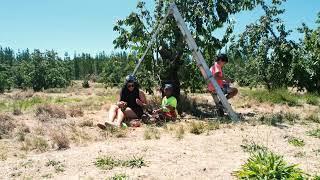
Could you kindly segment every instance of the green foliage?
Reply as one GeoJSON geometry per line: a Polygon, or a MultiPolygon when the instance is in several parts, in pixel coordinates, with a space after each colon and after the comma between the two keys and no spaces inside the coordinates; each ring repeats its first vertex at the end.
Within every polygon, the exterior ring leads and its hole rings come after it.
{"type": "Polygon", "coordinates": [[[285,26],[279,16],[284,13],[284,9],[278,9],[282,1],[273,1],[273,5],[268,5],[264,2],[261,2],[261,6],[264,11],[264,15],[261,16],[258,22],[246,26],[246,30],[242,33],[238,39],[238,41],[232,44],[229,51],[232,58],[235,58],[233,70],[235,73],[235,79],[240,82],[240,85],[246,85],[255,86],[259,84],[265,85],[269,90],[283,87],[287,87],[290,83],[289,78],[293,56],[291,53],[295,47],[295,43],[286,39],[292,31],[286,30],[285,26]],[[235,68],[239,68],[240,65],[244,69],[237,72],[235,68]]]}
{"type": "Polygon", "coordinates": [[[129,180],[129,176],[125,174],[121,173],[122,174],[117,174],[113,176],[110,178],[108,179],[111,180],[129,180]]]}
{"type": "MultiPolygon", "coordinates": [[[[134,68],[135,64],[135,62],[133,58],[125,53],[119,53],[121,54],[112,55],[106,62],[101,75],[102,80],[107,86],[111,87],[118,86],[122,86],[125,81],[125,77],[130,74],[131,74],[134,68]]],[[[139,78],[138,80],[142,80],[140,82],[143,80],[139,78]]]]}
{"type": "Polygon", "coordinates": [[[282,123],[284,122],[284,118],[283,118],[282,114],[278,113],[276,114],[274,114],[267,116],[264,115],[259,118],[259,120],[262,124],[266,124],[272,126],[277,126],[277,125],[282,123]]]}
{"type": "Polygon", "coordinates": [[[261,151],[266,151],[268,150],[267,147],[263,146],[258,144],[253,141],[248,142],[250,141],[247,140],[245,139],[244,138],[243,143],[244,144],[240,145],[241,147],[245,152],[254,153],[261,151]]]}
{"type": "MultiPolygon", "coordinates": [[[[188,51],[182,35],[174,19],[170,16],[158,35],[154,45],[148,53],[141,68],[142,73],[139,75],[144,75],[148,77],[146,87],[153,85],[155,80],[170,80],[186,89],[190,88],[192,92],[203,87],[204,83],[197,68],[194,64],[189,64],[192,62],[190,58],[191,52],[188,51]]],[[[224,1],[217,3],[213,1],[202,0],[196,3],[193,1],[176,0],[175,2],[193,36],[196,42],[210,65],[215,58],[216,52],[226,45],[233,31],[233,23],[230,21],[229,16],[243,10],[252,10],[261,0],[247,1],[236,1],[232,3],[224,1]],[[221,40],[215,37],[213,31],[223,27],[227,27],[221,40]]],[[[153,14],[146,8],[144,0],[138,2],[136,11],[131,13],[124,20],[118,20],[114,27],[114,31],[118,31],[119,35],[113,42],[116,48],[127,49],[131,51],[136,57],[141,57],[154,31],[157,26],[156,22],[164,17],[170,4],[170,0],[155,1],[155,9],[153,14]]]]}
{"type": "Polygon", "coordinates": [[[146,166],[146,164],[142,156],[138,158],[134,156],[133,157],[133,158],[126,160],[114,159],[113,157],[109,156],[103,156],[98,158],[94,164],[98,167],[102,169],[112,170],[115,166],[116,167],[123,166],[121,167],[141,168],[142,166],[146,166]]]}
{"type": "Polygon", "coordinates": [[[0,64],[0,93],[2,93],[7,89],[9,90],[11,86],[10,75],[9,71],[9,67],[8,66],[4,64],[0,64]]]}
{"type": "Polygon", "coordinates": [[[272,152],[264,151],[259,151],[259,152],[251,154],[250,158],[248,160],[242,167],[240,170],[235,172],[235,176],[240,179],[304,179],[305,175],[301,169],[297,168],[297,165],[289,165],[284,161],[282,156],[277,155],[272,152]]]}
{"type": "Polygon", "coordinates": [[[264,89],[260,89],[248,90],[244,89],[240,91],[244,94],[243,95],[247,96],[251,99],[256,100],[261,103],[264,102],[266,102],[278,104],[287,104],[290,106],[294,106],[299,105],[299,96],[296,95],[289,92],[288,90],[284,89],[278,89],[270,91],[268,91],[264,89]]]}
{"type": "Polygon", "coordinates": [[[301,90],[305,89],[310,92],[315,92],[320,93],[320,80],[319,82],[320,76],[320,38],[319,40],[320,32],[320,14],[319,12],[317,21],[318,27],[313,30],[306,26],[303,22],[302,26],[298,29],[300,33],[304,33],[304,37],[299,44],[299,48],[295,52],[293,68],[293,84],[301,90]]]}
{"type": "Polygon", "coordinates": [[[312,136],[318,138],[320,138],[320,128],[312,130],[311,130],[306,133],[310,136],[312,136]]]}
{"type": "Polygon", "coordinates": [[[299,147],[303,147],[305,144],[305,142],[301,139],[295,137],[289,136],[288,139],[288,143],[293,145],[294,146],[299,147]]]}

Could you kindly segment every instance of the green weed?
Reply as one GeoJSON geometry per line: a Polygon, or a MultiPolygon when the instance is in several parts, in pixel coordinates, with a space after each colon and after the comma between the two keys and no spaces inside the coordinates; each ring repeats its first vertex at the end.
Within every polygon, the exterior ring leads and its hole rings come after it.
{"type": "Polygon", "coordinates": [[[320,138],[320,128],[312,130],[311,130],[306,133],[310,136],[312,136],[318,138],[320,138]]]}
{"type": "Polygon", "coordinates": [[[266,147],[262,145],[257,144],[253,141],[247,142],[249,141],[245,139],[244,138],[243,143],[244,144],[240,145],[244,151],[245,152],[254,153],[260,151],[266,151],[268,150],[267,147],[266,147]]]}
{"type": "Polygon", "coordinates": [[[288,143],[294,146],[299,147],[303,147],[305,144],[305,142],[301,139],[295,137],[289,136],[288,139],[288,143]]]}
{"type": "Polygon", "coordinates": [[[259,151],[259,152],[251,154],[251,155],[247,161],[238,172],[237,170],[234,175],[238,178],[241,179],[304,179],[305,173],[295,165],[289,165],[284,161],[282,156],[277,155],[271,152],[265,151],[259,151]]]}
{"type": "Polygon", "coordinates": [[[113,169],[115,167],[120,167],[120,166],[124,167],[137,168],[141,168],[142,166],[146,166],[146,164],[143,158],[144,157],[138,157],[138,158],[134,156],[131,159],[125,160],[116,159],[110,156],[103,156],[98,158],[97,158],[95,162],[93,163],[99,168],[109,170],[113,169]]]}

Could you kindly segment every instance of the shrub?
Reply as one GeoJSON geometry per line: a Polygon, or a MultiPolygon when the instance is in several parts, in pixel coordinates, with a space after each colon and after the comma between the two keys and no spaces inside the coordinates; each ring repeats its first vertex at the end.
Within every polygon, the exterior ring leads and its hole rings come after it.
{"type": "Polygon", "coordinates": [[[202,134],[204,131],[205,133],[205,126],[203,122],[198,122],[192,121],[190,125],[190,129],[189,132],[197,135],[202,134]]]}
{"type": "Polygon", "coordinates": [[[146,166],[146,164],[142,156],[138,158],[134,156],[131,158],[127,160],[124,160],[116,159],[110,156],[103,156],[98,158],[97,158],[95,163],[94,164],[98,167],[102,169],[112,170],[115,166],[116,167],[123,166],[121,167],[141,168],[142,166],[146,166]]]}
{"type": "Polygon", "coordinates": [[[304,175],[305,175],[301,169],[297,168],[297,165],[289,165],[284,161],[282,156],[277,155],[271,152],[265,151],[259,151],[258,153],[254,153],[249,157],[248,161],[244,164],[240,170],[235,172],[235,176],[240,179],[304,179],[304,175]]]}
{"type": "Polygon", "coordinates": [[[13,118],[9,116],[4,114],[0,114],[0,139],[4,138],[5,137],[10,135],[13,130],[16,126],[14,122],[14,119],[13,118]]]}
{"type": "Polygon", "coordinates": [[[48,150],[49,146],[47,142],[43,137],[37,136],[27,136],[25,140],[22,144],[22,145],[21,149],[26,151],[35,150],[42,152],[44,152],[48,150]]]}
{"type": "Polygon", "coordinates": [[[305,145],[305,142],[301,139],[295,137],[289,136],[288,139],[288,143],[294,145],[292,146],[301,147],[305,145]]]}
{"type": "Polygon", "coordinates": [[[122,174],[116,174],[107,180],[129,180],[129,176],[126,175],[126,174],[120,173],[122,174]]]}
{"type": "Polygon", "coordinates": [[[23,127],[19,127],[17,133],[18,142],[19,141],[25,141],[25,137],[27,133],[30,133],[30,131],[29,127],[25,126],[21,126],[23,127]]]}
{"type": "Polygon", "coordinates": [[[63,131],[59,130],[54,130],[56,131],[51,132],[51,138],[53,141],[54,145],[56,145],[57,146],[59,150],[68,148],[70,147],[70,143],[69,139],[65,133],[63,131]]]}
{"type": "Polygon", "coordinates": [[[83,108],[73,108],[69,110],[69,115],[72,117],[83,117],[84,113],[82,109],[83,108]]]}
{"type": "Polygon", "coordinates": [[[316,129],[315,129],[307,132],[308,135],[311,136],[318,138],[320,138],[320,128],[316,129]]]}
{"type": "Polygon", "coordinates": [[[36,110],[36,116],[41,116],[39,115],[47,114],[52,118],[59,118],[66,119],[66,113],[64,109],[64,108],[54,105],[50,105],[46,104],[48,105],[42,105],[38,106],[38,108],[36,110]]]}
{"type": "Polygon", "coordinates": [[[265,124],[275,126],[279,123],[283,123],[283,118],[282,114],[278,113],[279,114],[275,114],[267,116],[263,115],[263,116],[259,118],[259,121],[263,124],[265,124]]]}

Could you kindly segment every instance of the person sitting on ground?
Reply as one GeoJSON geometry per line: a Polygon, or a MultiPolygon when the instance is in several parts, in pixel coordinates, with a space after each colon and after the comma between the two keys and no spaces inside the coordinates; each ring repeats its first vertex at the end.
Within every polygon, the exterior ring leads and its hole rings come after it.
{"type": "Polygon", "coordinates": [[[171,84],[165,84],[164,91],[164,96],[162,100],[161,108],[158,109],[153,111],[153,116],[155,116],[157,120],[168,120],[175,121],[177,116],[176,108],[177,106],[177,100],[173,95],[173,85],[171,84]]]}
{"type": "MultiPolygon", "coordinates": [[[[225,64],[228,63],[228,58],[226,54],[221,54],[219,55],[218,55],[216,60],[214,64],[210,69],[211,72],[213,77],[215,78],[218,84],[221,88],[227,99],[229,99],[233,97],[238,94],[238,89],[233,87],[230,87],[230,83],[231,83],[234,81],[225,76],[224,75],[222,70],[225,64]]],[[[216,93],[215,89],[212,83],[209,83],[208,85],[208,89],[210,93],[216,93]]]]}
{"type": "Polygon", "coordinates": [[[146,97],[143,91],[139,90],[139,85],[134,76],[130,75],[126,76],[126,80],[125,84],[121,90],[120,95],[119,101],[116,105],[112,105],[109,110],[109,115],[107,120],[104,125],[102,124],[98,124],[98,128],[105,129],[107,125],[108,126],[112,126],[121,127],[122,123],[125,118],[128,120],[141,119],[141,118],[143,114],[143,108],[146,106],[147,102],[146,97]]]}

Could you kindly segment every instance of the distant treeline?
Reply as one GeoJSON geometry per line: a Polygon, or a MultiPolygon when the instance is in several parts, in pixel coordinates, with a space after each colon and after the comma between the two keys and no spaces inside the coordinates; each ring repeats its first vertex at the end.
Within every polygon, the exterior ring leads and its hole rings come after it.
{"type": "Polygon", "coordinates": [[[43,52],[37,49],[32,52],[25,50],[14,52],[11,48],[7,47],[4,48],[0,47],[0,92],[3,92],[12,88],[17,88],[26,89],[31,88],[36,91],[40,91],[44,89],[53,88],[61,88],[66,87],[71,84],[71,80],[98,80],[110,84],[118,83],[122,81],[126,74],[133,69],[134,59],[130,59],[125,52],[111,55],[106,55],[105,53],[101,53],[93,57],[89,54],[81,53],[83,54],[76,54],[71,58],[66,52],[64,58],[59,57],[57,52],[52,50],[43,52]]]}

